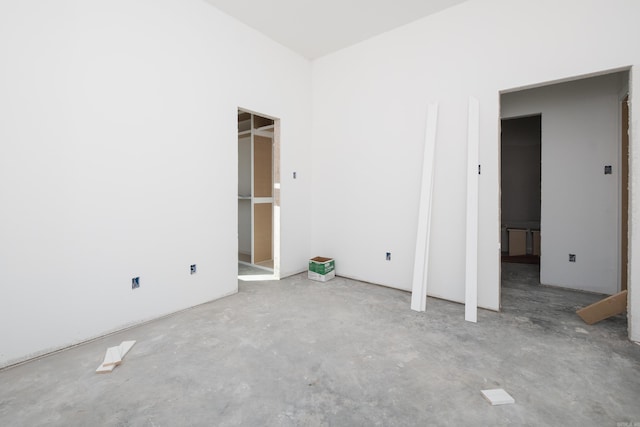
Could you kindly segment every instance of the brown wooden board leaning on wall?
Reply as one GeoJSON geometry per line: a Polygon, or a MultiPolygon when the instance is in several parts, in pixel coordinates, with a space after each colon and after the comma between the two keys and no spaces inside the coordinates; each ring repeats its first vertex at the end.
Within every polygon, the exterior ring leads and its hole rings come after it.
{"type": "Polygon", "coordinates": [[[627,290],[622,291],[622,292],[615,294],[595,303],[581,309],[575,312],[588,324],[590,325],[605,319],[627,311],[627,290]]]}

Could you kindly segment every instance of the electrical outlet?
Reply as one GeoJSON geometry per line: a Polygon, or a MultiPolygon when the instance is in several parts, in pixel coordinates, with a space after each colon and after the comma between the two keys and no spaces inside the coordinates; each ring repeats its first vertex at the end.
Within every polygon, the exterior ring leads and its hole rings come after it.
{"type": "Polygon", "coordinates": [[[386,252],[386,260],[389,261],[391,260],[391,252],[386,252]]]}
{"type": "Polygon", "coordinates": [[[293,179],[297,179],[297,172],[293,172],[293,179]]]}
{"type": "Polygon", "coordinates": [[[609,175],[612,174],[612,166],[610,165],[606,165],[604,168],[604,173],[605,175],[609,175]]]}
{"type": "Polygon", "coordinates": [[[574,254],[569,254],[569,262],[574,262],[575,264],[576,260],[576,255],[574,254]]]}
{"type": "Polygon", "coordinates": [[[195,274],[197,270],[196,269],[196,264],[192,264],[194,265],[190,265],[190,274],[195,274]]]}
{"type": "Polygon", "coordinates": [[[140,279],[139,277],[135,277],[133,278],[132,279],[132,290],[136,289],[140,287],[140,279]]]}

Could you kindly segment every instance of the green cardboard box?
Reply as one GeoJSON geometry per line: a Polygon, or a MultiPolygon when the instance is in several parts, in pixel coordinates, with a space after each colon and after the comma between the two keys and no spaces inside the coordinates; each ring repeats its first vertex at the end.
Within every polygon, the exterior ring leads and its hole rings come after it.
{"type": "Polygon", "coordinates": [[[335,277],[335,260],[331,258],[320,257],[316,257],[309,260],[308,278],[313,280],[325,282],[335,277]]]}

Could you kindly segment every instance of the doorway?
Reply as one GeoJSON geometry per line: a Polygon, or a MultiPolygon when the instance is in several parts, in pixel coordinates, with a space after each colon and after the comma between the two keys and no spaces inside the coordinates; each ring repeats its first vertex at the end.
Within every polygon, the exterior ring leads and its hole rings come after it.
{"type": "MultiPolygon", "coordinates": [[[[509,228],[521,228],[521,239],[517,239],[518,229],[513,238],[527,257],[539,251],[540,259],[537,284],[588,292],[596,296],[616,294],[626,281],[626,250],[628,191],[628,147],[623,138],[627,133],[624,127],[625,105],[620,94],[628,93],[629,71],[622,71],[500,94],[502,131],[501,152],[501,200],[502,250],[511,252],[509,228]],[[509,163],[506,140],[511,127],[523,119],[538,120],[537,132],[540,136],[539,157],[532,152],[527,155],[537,157],[540,166],[539,209],[539,247],[536,242],[535,223],[528,222],[512,224],[512,215],[506,203],[510,198],[510,186],[515,185],[506,178],[514,165],[509,163]]],[[[521,195],[517,195],[520,210],[530,205],[521,195]]],[[[573,292],[567,294],[567,298],[573,298],[580,294],[573,292]]],[[[518,127],[526,128],[523,121],[518,127]]]]}
{"type": "Polygon", "coordinates": [[[501,201],[502,261],[511,263],[540,264],[540,241],[541,231],[540,227],[541,209],[541,129],[542,115],[535,115],[501,120],[501,201]]]}
{"type": "Polygon", "coordinates": [[[279,210],[279,120],[275,118],[243,109],[238,109],[237,121],[238,127],[238,277],[242,280],[259,280],[279,278],[279,223],[280,219],[279,210]]]}

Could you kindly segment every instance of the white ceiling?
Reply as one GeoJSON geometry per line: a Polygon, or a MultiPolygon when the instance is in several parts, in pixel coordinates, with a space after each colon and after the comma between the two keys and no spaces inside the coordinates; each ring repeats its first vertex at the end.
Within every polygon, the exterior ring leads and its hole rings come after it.
{"type": "Polygon", "coordinates": [[[272,39],[310,59],[316,58],[338,50],[460,3],[467,0],[205,0],[224,12],[264,34],[272,39]]]}

